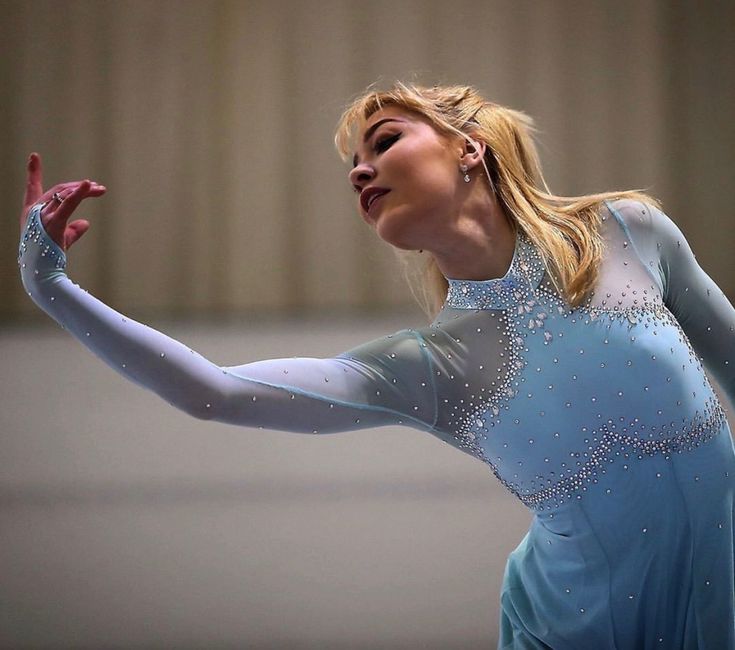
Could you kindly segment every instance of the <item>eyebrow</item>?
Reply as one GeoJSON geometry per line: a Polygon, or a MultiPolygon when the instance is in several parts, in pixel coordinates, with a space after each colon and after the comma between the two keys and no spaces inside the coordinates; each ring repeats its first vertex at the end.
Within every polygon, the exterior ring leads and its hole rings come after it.
{"type": "MultiPolygon", "coordinates": [[[[400,122],[406,122],[400,118],[390,117],[379,120],[368,128],[365,133],[363,137],[363,142],[367,142],[377,129],[384,123],[393,121],[400,122]]],[[[359,159],[356,152],[353,157],[353,168],[358,164],[359,159]]]]}

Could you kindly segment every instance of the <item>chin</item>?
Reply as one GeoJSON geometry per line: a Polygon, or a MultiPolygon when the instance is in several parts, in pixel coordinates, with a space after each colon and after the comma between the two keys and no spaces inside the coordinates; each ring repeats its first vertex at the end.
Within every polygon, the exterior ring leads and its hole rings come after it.
{"type": "Polygon", "coordinates": [[[412,251],[416,251],[420,250],[420,247],[414,244],[409,243],[393,242],[387,242],[394,247],[401,250],[412,251]]]}
{"type": "Polygon", "coordinates": [[[397,218],[396,215],[386,215],[379,216],[375,224],[375,230],[377,235],[385,242],[401,250],[418,250],[423,247],[415,241],[415,223],[410,223],[414,220],[397,218]]]}
{"type": "Polygon", "coordinates": [[[385,242],[401,250],[417,250],[421,247],[412,242],[405,228],[397,228],[392,225],[384,224],[379,220],[376,226],[376,234],[385,242]]]}

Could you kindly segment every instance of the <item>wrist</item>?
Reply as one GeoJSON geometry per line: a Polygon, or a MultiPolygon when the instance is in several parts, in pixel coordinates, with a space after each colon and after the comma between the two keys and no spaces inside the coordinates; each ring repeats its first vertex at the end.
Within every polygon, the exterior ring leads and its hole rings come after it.
{"type": "Polygon", "coordinates": [[[24,286],[28,292],[32,285],[37,285],[60,275],[65,275],[66,261],[66,254],[61,248],[47,233],[42,223],[40,214],[43,204],[36,204],[30,209],[25,227],[21,235],[19,248],[18,261],[24,286]]]}

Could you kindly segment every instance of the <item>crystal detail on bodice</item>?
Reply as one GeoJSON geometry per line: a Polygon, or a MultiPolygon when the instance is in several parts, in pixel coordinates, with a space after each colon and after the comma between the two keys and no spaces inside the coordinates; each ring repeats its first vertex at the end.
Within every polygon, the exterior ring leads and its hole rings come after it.
{"type": "Polygon", "coordinates": [[[726,414],[719,403],[714,403],[707,418],[694,418],[685,423],[674,435],[664,438],[644,439],[635,433],[624,433],[606,425],[602,426],[593,436],[594,446],[590,446],[584,454],[588,459],[579,470],[537,491],[521,490],[494,472],[504,486],[528,507],[537,510],[544,510],[547,505],[557,506],[576,495],[578,499],[588,483],[596,483],[601,475],[605,473],[605,467],[619,457],[624,460],[633,456],[640,460],[644,458],[662,454],[667,457],[687,451],[691,451],[710,440],[720,432],[726,422],[726,414]]]}
{"type": "Polygon", "coordinates": [[[518,230],[513,258],[507,273],[501,278],[480,281],[448,279],[449,285],[446,306],[459,309],[505,309],[517,304],[519,298],[538,287],[545,273],[545,268],[540,255],[525,233],[518,230]]]}

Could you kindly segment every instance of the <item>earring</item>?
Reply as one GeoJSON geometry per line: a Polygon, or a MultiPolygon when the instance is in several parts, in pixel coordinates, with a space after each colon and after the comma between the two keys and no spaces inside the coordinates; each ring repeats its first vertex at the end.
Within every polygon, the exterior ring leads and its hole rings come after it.
{"type": "Polygon", "coordinates": [[[468,173],[468,166],[464,164],[461,164],[460,167],[461,173],[465,174],[464,175],[463,179],[465,183],[470,183],[471,179],[468,173]]]}

